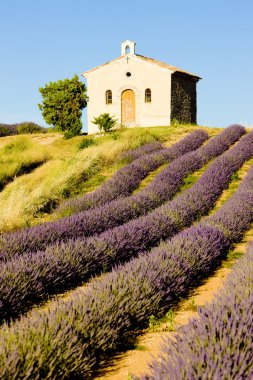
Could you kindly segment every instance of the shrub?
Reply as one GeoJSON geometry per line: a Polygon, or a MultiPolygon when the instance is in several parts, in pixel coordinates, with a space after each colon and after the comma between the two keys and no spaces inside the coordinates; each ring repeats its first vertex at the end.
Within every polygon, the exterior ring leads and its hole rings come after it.
{"type": "Polygon", "coordinates": [[[172,121],[171,119],[171,126],[181,125],[179,124],[181,124],[178,119],[174,118],[173,119],[172,121]]]}
{"type": "Polygon", "coordinates": [[[24,123],[17,124],[17,128],[18,134],[25,134],[42,133],[46,133],[47,131],[47,129],[42,127],[35,123],[31,122],[22,122],[24,123]]]}
{"type": "Polygon", "coordinates": [[[117,121],[114,117],[109,115],[109,113],[104,113],[97,117],[94,117],[94,119],[92,122],[92,123],[97,125],[100,131],[104,132],[108,132],[112,130],[112,128],[116,126],[117,121]]]}
{"type": "Polygon", "coordinates": [[[0,124],[0,137],[15,135],[18,133],[17,130],[16,125],[0,124]]]}
{"type": "Polygon", "coordinates": [[[9,136],[18,134],[45,133],[47,132],[47,128],[42,127],[39,125],[33,122],[21,122],[23,123],[11,124],[0,124],[0,137],[5,136],[9,136]]]}
{"type": "Polygon", "coordinates": [[[66,140],[72,138],[77,135],[79,134],[79,132],[77,133],[74,131],[66,130],[64,133],[64,139],[66,140]]]}
{"type": "Polygon", "coordinates": [[[95,140],[93,139],[85,138],[80,142],[79,147],[79,149],[84,149],[95,144],[95,140]]]}

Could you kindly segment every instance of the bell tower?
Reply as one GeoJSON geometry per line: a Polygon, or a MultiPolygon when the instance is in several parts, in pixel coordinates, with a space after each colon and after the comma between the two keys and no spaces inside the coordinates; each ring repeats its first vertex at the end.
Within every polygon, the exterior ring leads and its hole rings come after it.
{"type": "Polygon", "coordinates": [[[135,47],[136,43],[132,41],[128,40],[121,42],[121,54],[122,56],[128,54],[135,54],[135,47]]]}

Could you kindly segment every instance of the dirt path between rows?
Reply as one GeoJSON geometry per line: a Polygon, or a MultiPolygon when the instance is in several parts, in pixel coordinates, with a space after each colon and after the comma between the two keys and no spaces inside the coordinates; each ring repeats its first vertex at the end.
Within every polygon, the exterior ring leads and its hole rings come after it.
{"type": "MultiPolygon", "coordinates": [[[[149,331],[139,338],[136,344],[136,348],[126,352],[116,360],[114,364],[109,367],[107,367],[105,373],[95,378],[95,380],[127,380],[130,373],[131,374],[138,375],[149,372],[148,362],[154,357],[157,357],[160,351],[160,346],[165,337],[172,337],[176,332],[167,331],[169,327],[168,322],[164,322],[156,329],[159,331],[151,332],[149,331]]],[[[224,280],[231,271],[229,268],[222,268],[217,270],[214,276],[210,278],[202,285],[195,290],[191,297],[181,303],[177,312],[175,313],[173,326],[175,331],[180,326],[187,324],[190,318],[197,316],[196,308],[202,306],[206,303],[211,301],[216,293],[223,287],[224,280]]]]}
{"type": "Polygon", "coordinates": [[[197,308],[212,301],[214,297],[222,288],[228,275],[232,271],[231,267],[236,262],[234,257],[244,254],[248,243],[253,237],[253,224],[245,235],[241,243],[236,245],[231,252],[233,257],[224,261],[220,269],[219,269],[199,287],[195,289],[191,296],[181,302],[173,318],[173,331],[169,331],[171,326],[168,322],[161,323],[153,333],[149,328],[137,341],[134,349],[127,351],[115,359],[114,363],[104,369],[102,374],[94,378],[94,380],[126,380],[130,379],[130,374],[138,375],[150,373],[148,363],[159,355],[160,351],[160,347],[165,337],[171,337],[175,336],[177,329],[181,326],[187,324],[192,317],[197,317],[198,313],[197,308]]]}

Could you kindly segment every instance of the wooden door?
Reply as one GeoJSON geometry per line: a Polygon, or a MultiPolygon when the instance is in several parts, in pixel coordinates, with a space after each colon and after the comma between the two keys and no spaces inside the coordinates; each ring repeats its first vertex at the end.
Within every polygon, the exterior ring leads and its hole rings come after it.
{"type": "Polygon", "coordinates": [[[135,94],[133,90],[128,89],[124,91],[123,91],[121,95],[121,123],[123,126],[130,127],[135,126],[135,94]]]}

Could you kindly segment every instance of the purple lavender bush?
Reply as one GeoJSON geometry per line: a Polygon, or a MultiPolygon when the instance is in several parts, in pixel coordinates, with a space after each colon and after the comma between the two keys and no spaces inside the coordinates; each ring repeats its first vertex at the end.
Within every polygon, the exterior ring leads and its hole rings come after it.
{"type": "Polygon", "coordinates": [[[139,157],[131,163],[118,170],[115,175],[96,190],[83,196],[75,198],[65,202],[60,205],[58,211],[62,212],[67,210],[72,213],[87,210],[104,204],[116,198],[130,195],[139,185],[142,180],[152,171],[156,169],[163,164],[171,161],[192,150],[196,149],[199,145],[199,140],[205,141],[208,137],[207,133],[201,130],[196,130],[177,143],[168,148],[161,149],[156,152],[139,157]]]}
{"type": "MultiPolygon", "coordinates": [[[[66,242],[60,243],[47,247],[45,251],[31,252],[14,256],[1,264],[0,301],[0,320],[16,317],[30,308],[33,304],[44,300],[50,295],[55,294],[88,280],[94,275],[110,270],[114,265],[125,262],[138,254],[155,246],[163,239],[167,239],[191,224],[195,220],[209,211],[221,193],[228,185],[233,174],[245,161],[253,156],[253,131],[245,136],[232,148],[214,161],[208,168],[198,182],[170,202],[158,208],[147,216],[141,217],[128,223],[87,239],[83,238],[70,239],[66,242]]],[[[209,223],[215,223],[213,216],[209,223]]]]}
{"type": "Polygon", "coordinates": [[[148,143],[140,146],[134,149],[129,150],[123,153],[122,153],[121,157],[129,161],[132,161],[144,155],[148,154],[153,153],[160,150],[164,148],[164,147],[160,142],[156,141],[154,142],[148,143]]]}
{"type": "Polygon", "coordinates": [[[0,137],[15,135],[19,134],[18,133],[17,129],[15,125],[11,125],[2,123],[0,123],[0,137]]]}
{"type": "MultiPolygon", "coordinates": [[[[7,380],[28,378],[49,379],[71,379],[92,378],[97,366],[102,364],[127,342],[131,339],[133,330],[147,326],[151,315],[162,315],[182,296],[186,295],[191,287],[196,285],[211,272],[215,269],[229,248],[250,225],[253,220],[253,213],[246,210],[253,208],[253,167],[239,186],[238,191],[219,209],[219,218],[215,221],[216,213],[196,225],[191,227],[147,253],[143,254],[124,265],[116,267],[113,271],[92,282],[86,287],[78,290],[65,300],[58,300],[50,309],[30,312],[29,317],[23,317],[17,322],[3,325],[0,331],[0,379],[7,380]],[[229,208],[230,218],[235,220],[234,224],[230,223],[226,215],[229,208]]],[[[231,337],[224,336],[224,347],[223,358],[230,354],[227,350],[227,343],[231,337]]],[[[228,306],[228,314],[217,320],[220,325],[229,319],[231,310],[228,306]]],[[[240,371],[240,364],[244,357],[235,352],[236,364],[240,371]]],[[[203,364],[208,357],[193,352],[192,357],[203,358],[203,364]]],[[[242,299],[249,295],[242,285],[242,299]]],[[[247,339],[247,330],[242,330],[243,342],[247,339]]],[[[240,325],[240,320],[236,320],[232,328],[240,325]]],[[[214,360],[223,363],[216,354],[214,360]]],[[[217,334],[214,338],[218,341],[221,337],[217,334]]],[[[224,369],[228,366],[223,360],[224,369]]],[[[252,345],[251,335],[248,342],[252,345]]],[[[238,347],[243,350],[244,344],[238,347]]],[[[252,368],[252,359],[249,363],[252,368]]]]}
{"type": "MultiPolygon", "coordinates": [[[[178,380],[201,379],[211,380],[216,379],[225,379],[236,380],[253,378],[253,362],[252,357],[253,345],[253,246],[251,243],[247,252],[235,265],[232,272],[229,276],[224,287],[211,303],[199,309],[198,319],[190,320],[188,325],[180,328],[175,340],[165,339],[159,359],[150,363],[150,375],[141,376],[138,380],[164,380],[171,379],[178,380]]],[[[137,380],[137,376],[132,378],[137,380]]]]}
{"type": "MultiPolygon", "coordinates": [[[[101,233],[104,231],[127,222],[149,212],[172,198],[182,185],[185,177],[205,164],[211,159],[221,154],[233,143],[238,140],[245,130],[239,126],[231,126],[209,141],[202,147],[195,151],[187,153],[175,160],[170,164],[159,174],[155,178],[153,182],[144,189],[135,195],[114,200],[102,206],[67,217],[55,222],[47,223],[31,228],[26,229],[12,233],[5,234],[0,237],[0,258],[7,252],[9,256],[26,252],[45,249],[47,245],[60,241],[65,241],[70,238],[81,236],[83,237],[101,233]]],[[[192,141],[188,140],[188,148],[191,142],[195,148],[203,142],[203,136],[201,132],[198,136],[194,135],[192,141]]],[[[184,144],[184,139],[180,142],[184,144]]]]}
{"type": "Polygon", "coordinates": [[[9,124],[0,123],[0,137],[28,133],[45,133],[47,132],[47,128],[45,128],[33,122],[21,122],[23,123],[9,124]]]}

